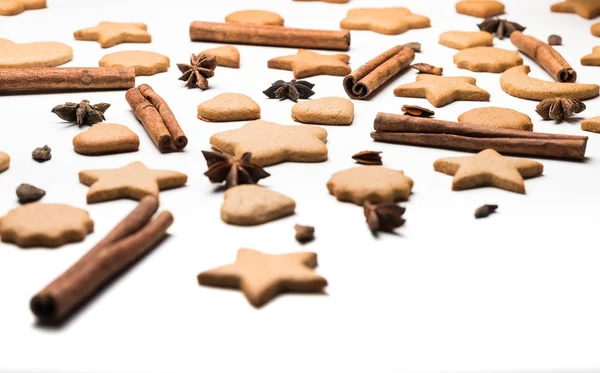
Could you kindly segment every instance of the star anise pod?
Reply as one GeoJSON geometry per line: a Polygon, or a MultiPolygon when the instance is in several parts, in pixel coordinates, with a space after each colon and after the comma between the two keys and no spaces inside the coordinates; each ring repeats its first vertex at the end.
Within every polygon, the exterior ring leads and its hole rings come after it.
{"type": "Polygon", "coordinates": [[[217,65],[216,57],[209,57],[203,54],[198,55],[192,54],[190,58],[190,64],[177,64],[177,66],[183,74],[178,80],[186,81],[186,87],[191,88],[197,87],[203,90],[208,89],[208,78],[214,76],[214,70],[217,65]]]}
{"type": "Polygon", "coordinates": [[[259,180],[271,176],[260,166],[251,162],[251,153],[247,152],[243,154],[241,158],[237,159],[233,157],[223,153],[208,151],[202,151],[207,163],[208,169],[204,174],[208,177],[211,182],[218,183],[225,181],[225,187],[227,188],[243,184],[256,184],[259,180]]]}
{"type": "Polygon", "coordinates": [[[373,204],[368,201],[363,204],[364,214],[369,228],[374,235],[376,235],[377,231],[392,232],[394,229],[403,225],[405,221],[402,217],[406,209],[393,203],[389,203],[373,204]]]}
{"type": "Polygon", "coordinates": [[[295,102],[299,99],[307,99],[316,93],[312,89],[315,85],[305,80],[291,80],[289,83],[282,80],[277,80],[266,90],[262,92],[271,99],[278,99],[282,100],[289,99],[295,102]]]}
{"type": "Polygon", "coordinates": [[[527,28],[517,23],[509,21],[504,19],[496,18],[486,18],[483,22],[477,25],[481,31],[485,31],[495,35],[497,38],[502,39],[505,37],[509,37],[515,31],[523,31],[527,28]]]}
{"type": "Polygon", "coordinates": [[[51,111],[65,121],[77,123],[80,128],[83,125],[92,125],[105,120],[104,113],[111,105],[107,103],[102,103],[91,105],[88,100],[83,100],[79,103],[68,102],[62,105],[55,106],[51,111]]]}
{"type": "Polygon", "coordinates": [[[536,106],[536,111],[543,119],[547,120],[552,119],[558,121],[566,119],[577,113],[580,113],[586,109],[586,105],[581,100],[573,98],[549,98],[542,101],[536,106]]]}

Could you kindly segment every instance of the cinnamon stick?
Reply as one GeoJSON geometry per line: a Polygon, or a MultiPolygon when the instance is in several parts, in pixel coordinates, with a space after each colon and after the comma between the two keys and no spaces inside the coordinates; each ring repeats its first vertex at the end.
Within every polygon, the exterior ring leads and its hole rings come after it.
{"type": "Polygon", "coordinates": [[[175,146],[177,149],[181,149],[185,148],[188,142],[187,138],[184,133],[170,108],[163,98],[156,93],[148,84],[143,84],[137,87],[140,92],[158,111],[166,127],[170,133],[174,141],[175,146]]]}
{"type": "Polygon", "coordinates": [[[190,37],[192,41],[196,41],[258,45],[295,48],[320,49],[347,51],[350,47],[350,35],[349,31],[345,30],[334,31],[290,28],[281,26],[265,25],[257,25],[225,23],[219,23],[195,21],[190,26],[190,37]]]}
{"type": "Polygon", "coordinates": [[[114,90],[127,89],[135,86],[135,75],[134,68],[130,67],[101,67],[97,68],[22,68],[0,69],[0,93],[15,92],[31,93],[42,92],[71,91],[114,90]]]}
{"type": "Polygon", "coordinates": [[[510,39],[514,46],[531,58],[543,68],[558,82],[565,82],[572,83],[576,81],[577,77],[577,73],[561,55],[553,47],[546,43],[531,36],[525,35],[521,31],[516,31],[511,34],[510,39]]]}
{"type": "Polygon", "coordinates": [[[505,154],[515,154],[574,160],[584,160],[588,137],[557,134],[538,133],[526,131],[490,128],[434,119],[383,113],[378,113],[374,122],[374,127],[376,131],[371,133],[371,137],[377,141],[469,151],[475,152],[490,148],[505,154]]]}
{"type": "Polygon", "coordinates": [[[158,201],[152,197],[144,197],[136,208],[103,239],[99,242],[78,261],[31,299],[30,308],[40,321],[48,323],[56,323],[62,321],[106,283],[115,277],[148,252],[166,235],[166,231],[173,221],[172,215],[168,212],[162,212],[156,219],[149,221],[158,208],[158,201]]]}
{"type": "Polygon", "coordinates": [[[380,87],[387,81],[401,71],[409,67],[415,56],[415,52],[406,46],[398,45],[381,54],[368,62],[344,78],[343,83],[344,88],[349,97],[353,99],[364,99],[380,87]]]}

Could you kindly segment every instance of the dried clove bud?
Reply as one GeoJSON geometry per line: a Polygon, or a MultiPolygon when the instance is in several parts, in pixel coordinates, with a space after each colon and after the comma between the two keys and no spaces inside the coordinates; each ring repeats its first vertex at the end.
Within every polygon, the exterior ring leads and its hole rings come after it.
{"type": "Polygon", "coordinates": [[[404,114],[416,117],[429,117],[434,116],[435,112],[429,109],[425,108],[415,105],[403,105],[401,109],[404,114]]]}
{"type": "Polygon", "coordinates": [[[16,190],[17,198],[18,196],[19,203],[23,204],[37,201],[41,199],[46,193],[45,191],[34,186],[27,184],[21,184],[16,190]]]}
{"type": "Polygon", "coordinates": [[[496,211],[498,207],[498,205],[490,205],[486,204],[476,209],[476,210],[474,215],[476,219],[488,217],[488,216],[496,211]]]}
{"type": "Polygon", "coordinates": [[[105,120],[104,113],[111,105],[107,103],[102,103],[91,105],[88,100],[83,100],[79,103],[68,102],[62,105],[55,106],[51,111],[65,121],[77,123],[80,128],[83,125],[92,125],[105,120]]]}
{"type": "Polygon", "coordinates": [[[42,146],[44,147],[39,147],[32,151],[32,158],[38,162],[43,162],[47,161],[51,159],[51,148],[46,145],[42,146]]]}
{"type": "Polygon", "coordinates": [[[541,101],[536,107],[536,111],[543,119],[547,120],[552,119],[556,121],[560,121],[568,118],[575,114],[583,112],[586,108],[586,106],[581,100],[573,98],[549,98],[541,101]]]}
{"type": "Polygon", "coordinates": [[[393,203],[389,203],[373,204],[368,201],[363,204],[363,208],[366,221],[373,235],[376,235],[377,231],[392,232],[394,229],[403,225],[406,221],[402,217],[406,209],[393,203]]]}
{"type": "Polygon", "coordinates": [[[411,49],[416,53],[420,53],[421,51],[421,43],[415,42],[410,42],[403,45],[405,47],[411,49]]]}
{"type": "Polygon", "coordinates": [[[382,161],[381,154],[383,152],[377,151],[372,151],[367,150],[356,153],[352,157],[357,163],[365,165],[382,165],[382,161]]]}
{"type": "Polygon", "coordinates": [[[425,63],[419,63],[411,65],[411,67],[419,71],[419,73],[428,74],[438,75],[442,75],[443,73],[443,68],[438,67],[425,63]]]}
{"type": "Polygon", "coordinates": [[[562,37],[558,35],[554,34],[553,34],[548,37],[548,44],[551,45],[562,45],[562,37]]]}
{"type": "Polygon", "coordinates": [[[305,226],[296,224],[294,228],[295,228],[296,232],[295,237],[297,241],[303,244],[311,241],[314,240],[314,231],[315,231],[314,227],[310,226],[305,226]]]}

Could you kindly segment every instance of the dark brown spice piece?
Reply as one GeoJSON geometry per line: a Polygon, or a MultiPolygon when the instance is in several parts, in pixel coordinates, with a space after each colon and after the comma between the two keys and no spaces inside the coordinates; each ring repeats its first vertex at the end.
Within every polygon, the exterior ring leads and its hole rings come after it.
{"type": "Polygon", "coordinates": [[[486,18],[482,23],[477,25],[481,31],[485,31],[494,34],[497,38],[502,39],[505,37],[509,37],[515,31],[523,31],[527,28],[520,25],[520,24],[502,19],[496,18],[486,18]]]}
{"type": "Polygon", "coordinates": [[[208,89],[208,79],[214,76],[214,70],[217,65],[216,57],[209,57],[203,54],[198,55],[192,54],[190,58],[190,64],[177,64],[178,69],[184,74],[178,79],[186,82],[186,88],[199,88],[203,90],[208,89]]]}
{"type": "Polygon", "coordinates": [[[220,183],[225,181],[225,187],[227,188],[243,184],[256,184],[259,180],[270,176],[270,174],[257,164],[251,162],[251,153],[247,152],[243,154],[241,158],[237,159],[233,157],[223,153],[208,151],[202,151],[209,168],[204,174],[212,183],[220,183]]]}
{"type": "Polygon", "coordinates": [[[498,205],[490,205],[486,204],[476,209],[476,210],[474,215],[476,219],[488,217],[488,216],[496,211],[498,207],[498,205]]]}
{"type": "Polygon", "coordinates": [[[412,42],[402,45],[407,48],[411,49],[416,53],[420,53],[421,51],[421,43],[415,42],[412,42]]]}
{"type": "Polygon", "coordinates": [[[107,103],[102,103],[91,105],[88,100],[83,100],[79,103],[68,102],[62,105],[55,106],[51,111],[65,121],[77,123],[80,128],[83,125],[92,125],[101,122],[105,120],[104,113],[111,105],[107,103]]]}
{"type": "Polygon", "coordinates": [[[17,198],[18,196],[19,203],[23,204],[40,200],[46,193],[45,191],[34,186],[27,184],[21,184],[16,190],[17,198]]]}
{"type": "Polygon", "coordinates": [[[425,108],[415,105],[403,105],[401,109],[404,114],[407,115],[417,117],[429,117],[434,116],[435,112],[429,109],[425,108]]]}
{"type": "Polygon", "coordinates": [[[411,67],[419,71],[419,73],[428,74],[438,75],[442,75],[443,73],[443,68],[438,67],[430,65],[431,64],[422,63],[419,63],[411,65],[411,67]]]}
{"type": "Polygon", "coordinates": [[[570,117],[574,114],[580,113],[586,109],[586,105],[581,100],[572,98],[550,98],[542,100],[536,107],[536,111],[543,119],[547,120],[552,119],[556,121],[561,121],[570,117]]]}
{"type": "Polygon", "coordinates": [[[365,165],[382,165],[381,151],[374,151],[367,150],[356,153],[352,157],[357,163],[365,165]]]}
{"type": "Polygon", "coordinates": [[[365,217],[370,230],[375,236],[377,231],[390,232],[403,225],[406,221],[402,217],[406,209],[393,203],[389,203],[373,204],[368,201],[363,204],[363,208],[365,217]]]}
{"type": "Polygon", "coordinates": [[[32,153],[32,158],[37,161],[39,162],[43,162],[47,161],[51,159],[51,148],[46,145],[42,146],[44,147],[39,147],[35,149],[32,153]]]}
{"type": "Polygon", "coordinates": [[[562,45],[562,37],[561,37],[558,35],[553,34],[548,37],[548,44],[551,45],[562,45]]]}
{"type": "Polygon", "coordinates": [[[296,232],[295,237],[297,241],[303,244],[311,241],[314,240],[314,231],[315,231],[314,227],[310,226],[305,226],[296,224],[294,228],[295,228],[296,232]]]}
{"type": "Polygon", "coordinates": [[[316,93],[312,89],[315,85],[305,80],[291,80],[289,83],[282,80],[277,80],[268,89],[262,92],[271,99],[278,99],[282,100],[289,99],[295,102],[299,99],[307,99],[316,93]]]}

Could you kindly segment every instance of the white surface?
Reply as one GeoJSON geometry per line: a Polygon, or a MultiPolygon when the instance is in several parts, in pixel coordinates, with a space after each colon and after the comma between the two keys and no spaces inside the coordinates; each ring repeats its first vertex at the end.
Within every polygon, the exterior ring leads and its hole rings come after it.
{"type": "MultiPolygon", "coordinates": [[[[0,19],[0,36],[17,42],[62,41],[74,47],[74,60],[66,66],[95,66],[104,53],[142,48],[166,54],[172,59],[169,72],[137,79],[137,84],[148,83],[169,102],[191,142],[184,153],[161,155],[130,111],[122,91],[0,97],[1,125],[0,148],[12,157],[11,169],[0,175],[0,215],[17,206],[14,190],[23,181],[47,190],[44,202],[67,203],[90,210],[96,231],[83,242],[52,250],[24,250],[0,243],[0,371],[95,372],[600,372],[600,323],[598,221],[600,140],[591,133],[585,164],[543,159],[545,176],[526,181],[527,196],[490,188],[452,193],[450,176],[432,171],[435,159],[468,153],[376,143],[369,136],[377,111],[399,112],[402,104],[430,105],[424,100],[393,97],[393,87],[415,80],[416,73],[409,70],[368,101],[355,101],[356,117],[351,127],[329,127],[329,161],[318,164],[284,164],[268,168],[272,176],[260,183],[296,199],[297,215],[250,229],[225,225],[218,216],[222,197],[202,174],[206,166],[200,151],[209,148],[208,139],[214,132],[240,127],[243,123],[205,123],[196,119],[196,105],[222,92],[239,92],[252,96],[261,106],[263,119],[291,125],[291,101],[267,100],[261,92],[277,79],[292,79],[291,72],[266,69],[267,59],[296,52],[292,49],[239,46],[243,66],[238,70],[218,67],[207,91],[184,89],[175,62],[187,62],[189,55],[215,45],[189,42],[188,27],[192,20],[220,21],[230,12],[247,8],[266,9],[281,13],[289,26],[335,29],[349,8],[374,5],[372,1],[356,0],[344,5],[284,0],[156,1],[48,1],[50,8],[0,19]],[[135,206],[135,202],[123,200],[86,206],[86,187],[78,183],[77,172],[84,169],[119,167],[139,159],[149,167],[174,169],[190,175],[187,187],[161,193],[161,207],[175,214],[170,238],[95,299],[61,329],[39,328],[28,308],[29,298],[73,263],[135,206]],[[329,280],[328,295],[283,295],[256,311],[239,292],[198,286],[196,276],[200,271],[233,261],[240,246],[275,253],[314,249],[320,257],[317,271],[329,280]],[[407,204],[407,224],[395,235],[370,236],[359,206],[339,202],[326,191],[325,183],[334,172],[355,166],[350,156],[363,149],[382,150],[385,166],[404,170],[415,182],[414,193],[407,204]],[[49,111],[55,104],[86,99],[111,103],[106,120],[130,126],[141,138],[140,152],[100,157],[84,157],[73,152],[71,140],[83,130],[63,122],[49,111]],[[95,25],[99,21],[146,22],[153,37],[152,44],[124,44],[102,50],[97,43],[72,40],[74,30],[95,25]],[[317,239],[303,247],[293,239],[295,223],[315,225],[317,239]],[[53,160],[39,165],[30,158],[31,150],[46,143],[53,148],[53,160]],[[474,220],[473,209],[485,203],[500,204],[499,212],[485,220],[474,220]]],[[[536,131],[581,134],[578,123],[542,122],[535,113],[535,102],[510,97],[499,88],[499,75],[457,70],[451,59],[456,51],[437,44],[438,34],[450,30],[475,30],[479,19],[455,14],[452,1],[378,1],[377,5],[400,5],[431,17],[433,27],[390,37],[368,32],[352,32],[351,67],[356,68],[393,45],[414,41],[424,44],[415,61],[443,66],[445,75],[476,76],[479,86],[491,92],[491,102],[458,102],[436,110],[436,118],[452,120],[468,109],[490,105],[514,108],[531,116],[536,131]]],[[[577,70],[580,82],[598,83],[598,68],[580,66],[579,59],[600,42],[588,32],[592,22],[570,14],[551,14],[549,1],[506,1],[508,18],[528,26],[527,32],[544,40],[551,32],[562,35],[565,45],[557,48],[577,70]]],[[[307,80],[316,83],[314,97],[345,96],[339,77],[318,76],[307,80]]],[[[599,99],[588,101],[584,117],[600,115],[599,99]]],[[[550,79],[542,70],[525,58],[535,77],[550,79]]],[[[495,41],[496,46],[513,49],[509,40],[495,41]]]]}

